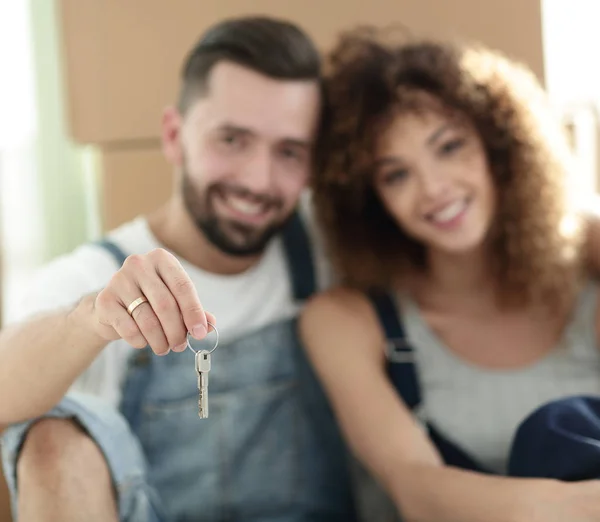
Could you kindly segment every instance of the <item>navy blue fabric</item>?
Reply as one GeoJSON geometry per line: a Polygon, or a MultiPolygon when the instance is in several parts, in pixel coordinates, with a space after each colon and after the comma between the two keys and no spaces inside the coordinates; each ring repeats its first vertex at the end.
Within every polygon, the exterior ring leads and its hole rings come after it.
{"type": "Polygon", "coordinates": [[[310,297],[315,291],[317,287],[314,262],[309,238],[302,220],[298,212],[293,215],[283,232],[283,239],[287,261],[292,280],[293,292],[296,300],[302,301],[310,297]]]}
{"type": "Polygon", "coordinates": [[[600,397],[574,396],[544,404],[528,416],[520,425],[513,441],[507,472],[512,476],[550,478],[568,481],[575,481],[600,478],[600,397]]]}
{"type": "Polygon", "coordinates": [[[388,361],[387,369],[389,377],[399,392],[408,407],[412,410],[420,404],[421,396],[417,373],[413,361],[414,353],[406,338],[403,326],[400,321],[396,306],[391,296],[386,293],[372,293],[370,297],[386,336],[388,361]],[[401,363],[401,358],[406,360],[401,363]]]}
{"type": "MultiPolygon", "coordinates": [[[[530,477],[545,477],[571,481],[600,478],[600,397],[575,396],[553,401],[542,406],[530,414],[519,426],[512,442],[507,472],[509,476],[530,477]]],[[[421,393],[413,350],[408,341],[394,299],[389,294],[371,292],[369,297],[376,311],[387,339],[387,368],[389,377],[400,395],[411,410],[415,410],[421,402],[421,393]]],[[[480,472],[489,472],[455,443],[442,436],[431,422],[427,422],[428,434],[447,465],[480,472]]]]}
{"type": "Polygon", "coordinates": [[[118,266],[122,266],[126,259],[126,255],[121,248],[111,241],[105,238],[97,242],[98,245],[106,249],[114,258],[118,266]]]}

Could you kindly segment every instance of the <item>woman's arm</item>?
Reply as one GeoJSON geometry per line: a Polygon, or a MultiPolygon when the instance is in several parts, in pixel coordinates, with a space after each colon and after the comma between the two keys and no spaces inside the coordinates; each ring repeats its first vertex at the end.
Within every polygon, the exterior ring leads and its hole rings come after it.
{"type": "MultiPolygon", "coordinates": [[[[436,450],[391,385],[384,371],[383,337],[376,317],[366,299],[360,294],[347,290],[339,289],[316,297],[306,307],[301,317],[300,326],[304,344],[330,399],[337,417],[352,449],[386,488],[407,521],[432,522],[490,522],[575,520],[572,518],[553,518],[568,515],[558,509],[567,507],[568,501],[557,507],[556,502],[565,499],[569,489],[556,481],[496,477],[450,468],[443,464],[436,450]],[[541,505],[553,502],[555,509],[551,514],[541,505]]],[[[598,504],[596,515],[600,512],[598,504]]]]}

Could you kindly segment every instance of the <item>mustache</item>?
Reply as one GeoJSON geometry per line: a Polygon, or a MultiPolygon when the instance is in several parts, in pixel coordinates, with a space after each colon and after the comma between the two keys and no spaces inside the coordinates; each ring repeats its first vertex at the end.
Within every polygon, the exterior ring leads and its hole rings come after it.
{"type": "Polygon", "coordinates": [[[256,193],[244,187],[234,185],[216,184],[212,186],[208,190],[209,195],[217,194],[221,196],[234,196],[256,204],[260,204],[270,208],[279,208],[283,206],[283,201],[279,198],[270,194],[266,194],[256,193]]]}

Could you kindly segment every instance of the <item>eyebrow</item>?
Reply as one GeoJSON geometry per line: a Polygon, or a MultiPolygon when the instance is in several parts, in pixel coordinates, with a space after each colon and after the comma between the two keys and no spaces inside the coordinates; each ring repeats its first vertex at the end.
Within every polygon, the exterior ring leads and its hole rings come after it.
{"type": "Polygon", "coordinates": [[[229,123],[223,123],[216,128],[216,130],[222,132],[222,131],[238,133],[239,134],[253,134],[253,131],[249,128],[242,127],[238,125],[236,125],[229,123]]]}
{"type": "MultiPolygon", "coordinates": [[[[454,125],[450,123],[445,123],[437,129],[427,138],[426,143],[429,147],[433,145],[447,132],[453,129],[454,125]]],[[[387,156],[379,159],[374,162],[373,167],[374,169],[378,169],[390,165],[396,166],[403,161],[402,158],[391,156],[387,156]]]]}
{"type": "Polygon", "coordinates": [[[311,148],[312,146],[312,142],[305,140],[298,139],[294,138],[284,138],[283,141],[286,144],[290,146],[302,148],[311,148]]]}
{"type": "MultiPolygon", "coordinates": [[[[242,127],[238,125],[230,123],[225,123],[218,126],[217,129],[218,131],[233,132],[233,133],[249,135],[257,134],[253,129],[246,127],[242,127]]],[[[309,148],[313,146],[311,141],[295,138],[288,137],[284,137],[278,141],[280,141],[290,146],[305,148],[309,148]]]]}
{"type": "Polygon", "coordinates": [[[387,156],[388,157],[383,157],[376,160],[373,164],[373,168],[375,169],[379,169],[386,166],[391,165],[397,165],[403,161],[400,158],[387,156]]]}
{"type": "Polygon", "coordinates": [[[434,144],[438,141],[440,137],[448,131],[452,130],[454,127],[451,123],[447,123],[442,125],[434,132],[430,136],[426,141],[427,145],[430,146],[434,144]]]}

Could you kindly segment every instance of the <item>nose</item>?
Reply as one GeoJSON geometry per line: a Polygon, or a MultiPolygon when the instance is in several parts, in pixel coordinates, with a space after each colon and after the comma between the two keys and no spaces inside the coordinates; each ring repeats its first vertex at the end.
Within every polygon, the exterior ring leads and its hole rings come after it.
{"type": "Polygon", "coordinates": [[[428,199],[435,200],[444,194],[448,186],[448,176],[445,176],[443,171],[437,169],[433,169],[423,169],[419,174],[419,183],[421,194],[428,199]]]}
{"type": "Polygon", "coordinates": [[[255,193],[267,193],[271,188],[273,177],[273,160],[269,151],[261,149],[253,151],[254,153],[248,156],[243,166],[241,180],[240,180],[247,189],[255,193]]]}

